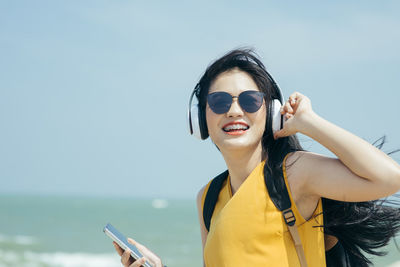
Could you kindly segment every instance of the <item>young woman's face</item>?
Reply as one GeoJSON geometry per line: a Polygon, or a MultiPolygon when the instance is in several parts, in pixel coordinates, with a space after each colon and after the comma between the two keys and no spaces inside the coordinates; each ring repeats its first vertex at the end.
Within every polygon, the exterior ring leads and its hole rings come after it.
{"type": "MultiPolygon", "coordinates": [[[[234,98],[232,104],[227,112],[222,114],[216,114],[210,107],[208,101],[206,107],[206,119],[209,134],[212,140],[222,152],[224,151],[261,148],[261,140],[265,129],[266,115],[266,109],[264,99],[260,108],[256,112],[252,113],[247,112],[240,106],[237,98],[234,98]]],[[[250,75],[246,72],[237,69],[234,69],[221,73],[212,83],[209,90],[209,94],[216,92],[226,92],[233,96],[237,96],[244,91],[259,91],[258,87],[250,75]]]]}

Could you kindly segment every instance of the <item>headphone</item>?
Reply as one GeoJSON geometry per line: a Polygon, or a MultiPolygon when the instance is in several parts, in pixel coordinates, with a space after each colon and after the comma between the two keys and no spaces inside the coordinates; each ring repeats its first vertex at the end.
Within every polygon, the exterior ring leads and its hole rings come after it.
{"type": "MultiPolygon", "coordinates": [[[[189,102],[188,113],[188,117],[189,131],[191,135],[193,135],[199,139],[203,140],[207,139],[209,135],[205,115],[205,111],[201,109],[198,101],[201,89],[200,84],[198,83],[191,94],[189,102]],[[197,103],[193,104],[192,103],[194,95],[196,95],[197,103]]],[[[268,104],[267,109],[266,130],[268,131],[268,135],[271,135],[283,128],[284,119],[282,114],[280,113],[280,109],[284,101],[283,95],[281,90],[278,85],[270,74],[264,69],[267,75],[268,79],[278,94],[279,98],[272,99],[268,104]]]]}

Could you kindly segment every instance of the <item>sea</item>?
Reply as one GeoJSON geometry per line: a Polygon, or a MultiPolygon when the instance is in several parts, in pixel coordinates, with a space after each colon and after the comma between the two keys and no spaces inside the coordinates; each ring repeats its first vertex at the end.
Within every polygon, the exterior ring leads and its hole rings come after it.
{"type": "MultiPolygon", "coordinates": [[[[113,267],[122,266],[119,256],[115,251],[110,238],[103,233],[104,226],[108,223],[112,224],[123,233],[148,247],[162,258],[163,263],[169,267],[202,267],[202,254],[201,241],[195,199],[147,199],[104,197],[9,195],[0,195],[0,267],[113,267]]],[[[391,267],[400,267],[400,253],[394,241],[387,247],[388,255],[377,258],[373,258],[374,266],[391,267]]]]}

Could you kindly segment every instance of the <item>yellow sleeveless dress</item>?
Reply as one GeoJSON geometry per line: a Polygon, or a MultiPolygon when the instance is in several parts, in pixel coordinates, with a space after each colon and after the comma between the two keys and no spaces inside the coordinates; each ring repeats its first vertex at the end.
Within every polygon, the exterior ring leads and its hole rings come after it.
{"type": "MultiPolygon", "coordinates": [[[[208,234],[204,250],[204,261],[206,267],[264,266],[295,267],[300,266],[295,247],[281,213],[275,206],[269,196],[264,181],[263,170],[265,162],[261,162],[252,172],[232,197],[229,176],[221,190],[210,224],[210,230],[208,234]]],[[[292,209],[296,217],[296,222],[305,253],[306,259],[309,267],[326,267],[325,259],[324,236],[322,227],[323,221],[321,199],[311,218],[306,221],[300,214],[288,189],[292,204],[292,209]]],[[[289,189],[287,181],[285,166],[286,157],[284,158],[283,172],[287,188],[289,189]]],[[[209,182],[203,195],[203,206],[206,193],[210,184],[209,182]]]]}

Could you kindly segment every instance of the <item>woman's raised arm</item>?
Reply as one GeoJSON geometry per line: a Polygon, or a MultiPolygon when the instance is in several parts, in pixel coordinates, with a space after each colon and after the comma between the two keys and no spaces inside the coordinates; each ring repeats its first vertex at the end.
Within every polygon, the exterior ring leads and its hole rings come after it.
{"type": "Polygon", "coordinates": [[[312,153],[305,153],[301,158],[305,189],[312,194],[343,201],[365,201],[379,198],[387,196],[397,192],[400,188],[400,166],[392,159],[382,151],[355,135],[333,124],[322,118],[312,111],[310,100],[305,96],[295,91],[289,98],[280,111],[286,116],[287,120],[284,125],[284,128],[275,134],[275,138],[286,136],[299,132],[306,135],[320,143],[334,153],[339,159],[335,159],[312,153]]]}

